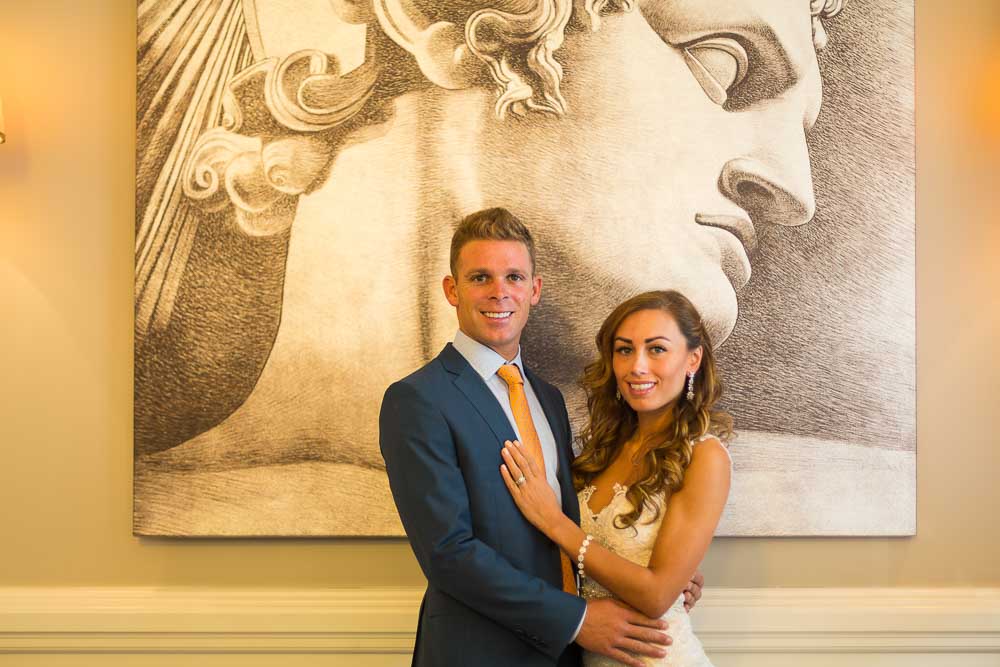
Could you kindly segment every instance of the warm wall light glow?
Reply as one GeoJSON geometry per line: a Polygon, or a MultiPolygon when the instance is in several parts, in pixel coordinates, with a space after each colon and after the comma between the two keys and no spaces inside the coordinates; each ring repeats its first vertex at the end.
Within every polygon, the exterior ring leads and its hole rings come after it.
{"type": "Polygon", "coordinates": [[[987,60],[977,87],[978,93],[973,101],[973,110],[976,127],[984,136],[996,140],[1000,139],[1000,44],[993,48],[992,56],[987,60]]]}
{"type": "Polygon", "coordinates": [[[0,99],[0,144],[5,143],[5,128],[4,124],[3,115],[2,99],[0,99]]]}

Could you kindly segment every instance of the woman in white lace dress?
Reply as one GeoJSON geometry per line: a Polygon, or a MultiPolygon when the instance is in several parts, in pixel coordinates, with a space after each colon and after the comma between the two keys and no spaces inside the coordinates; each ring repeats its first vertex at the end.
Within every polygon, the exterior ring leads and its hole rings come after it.
{"type": "Polygon", "coordinates": [[[722,393],[710,341],[702,319],[690,301],[674,290],[643,293],[619,305],[605,320],[596,338],[600,358],[587,367],[582,381],[588,396],[589,422],[581,436],[582,452],[572,466],[581,509],[581,527],[564,515],[549,485],[516,442],[504,448],[501,473],[511,494],[526,518],[564,550],[583,573],[582,593],[586,598],[615,597],[649,617],[666,619],[672,642],[662,659],[642,658],[622,649],[616,660],[585,652],[585,667],[623,664],[694,667],[711,667],[684,608],[683,590],[708,549],[729,493],[731,462],[725,444],[732,432],[732,418],[713,408],[722,393]]]}

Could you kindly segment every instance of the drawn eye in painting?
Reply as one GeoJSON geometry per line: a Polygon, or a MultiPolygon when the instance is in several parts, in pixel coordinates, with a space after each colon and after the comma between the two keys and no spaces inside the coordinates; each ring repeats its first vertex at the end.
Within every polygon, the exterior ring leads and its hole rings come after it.
{"type": "Polygon", "coordinates": [[[706,94],[712,101],[721,106],[725,105],[732,91],[746,78],[749,68],[749,60],[746,50],[735,38],[719,36],[699,40],[683,47],[684,59],[695,78],[706,94]]]}

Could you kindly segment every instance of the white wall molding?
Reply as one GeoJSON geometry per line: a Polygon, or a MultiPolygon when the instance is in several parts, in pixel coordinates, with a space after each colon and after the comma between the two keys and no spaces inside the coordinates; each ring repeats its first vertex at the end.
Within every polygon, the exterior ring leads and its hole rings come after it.
{"type": "Polygon", "coordinates": [[[693,616],[697,633],[711,653],[845,653],[1000,653],[1000,588],[949,588],[937,589],[883,588],[827,589],[709,589],[693,616]]]}
{"type": "MultiPolygon", "coordinates": [[[[401,655],[410,653],[422,589],[415,588],[339,590],[264,590],[124,588],[23,588],[0,588],[0,653],[280,653],[401,655]]],[[[709,589],[693,617],[696,630],[711,654],[841,654],[845,653],[942,654],[1000,654],[1000,588],[902,589],[709,589]]]]}
{"type": "Polygon", "coordinates": [[[47,653],[227,653],[407,654],[411,653],[422,589],[274,590],[123,588],[0,588],[0,652],[47,653]]]}

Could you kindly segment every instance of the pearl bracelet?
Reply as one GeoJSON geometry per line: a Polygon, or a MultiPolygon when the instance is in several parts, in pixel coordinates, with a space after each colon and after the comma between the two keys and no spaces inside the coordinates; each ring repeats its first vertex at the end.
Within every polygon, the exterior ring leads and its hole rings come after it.
{"type": "Polygon", "coordinates": [[[577,567],[579,576],[581,580],[585,578],[584,564],[585,554],[587,549],[593,538],[593,535],[588,534],[583,541],[579,550],[577,567]]]}

